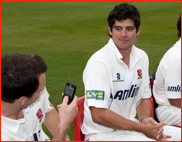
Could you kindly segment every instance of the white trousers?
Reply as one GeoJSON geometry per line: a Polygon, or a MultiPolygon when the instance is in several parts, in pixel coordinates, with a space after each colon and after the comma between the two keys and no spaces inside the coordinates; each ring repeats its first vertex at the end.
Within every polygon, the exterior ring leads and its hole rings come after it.
{"type": "Polygon", "coordinates": [[[176,125],[181,127],[181,109],[173,106],[160,106],[156,108],[156,115],[160,123],[161,122],[167,122],[169,126],[170,125],[176,125]]]}
{"type": "MultiPolygon", "coordinates": [[[[142,133],[134,131],[128,131],[118,130],[116,131],[109,132],[103,133],[101,133],[89,135],[85,135],[85,141],[156,141],[147,137],[142,133]]],[[[167,138],[168,141],[180,141],[181,139],[181,128],[179,128],[171,126],[166,126],[162,127],[164,128],[164,134],[167,135],[173,136],[171,138],[167,138]]]]}

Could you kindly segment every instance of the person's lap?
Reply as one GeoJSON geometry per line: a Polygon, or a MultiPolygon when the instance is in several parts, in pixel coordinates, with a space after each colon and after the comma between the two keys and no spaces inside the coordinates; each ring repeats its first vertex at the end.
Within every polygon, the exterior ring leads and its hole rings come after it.
{"type": "Polygon", "coordinates": [[[156,108],[156,113],[157,117],[160,122],[167,122],[169,126],[170,125],[176,125],[181,127],[181,109],[173,106],[161,106],[156,108]]]}
{"type": "MultiPolygon", "coordinates": [[[[156,141],[147,137],[142,133],[134,131],[123,131],[118,130],[116,131],[104,133],[100,133],[91,135],[85,135],[85,140],[88,141],[156,141]]],[[[172,138],[167,138],[168,141],[180,141],[181,139],[181,128],[176,127],[172,126],[166,126],[162,127],[164,128],[164,134],[166,135],[170,135],[171,137],[172,138]]]]}
{"type": "Polygon", "coordinates": [[[135,131],[123,131],[125,132],[118,130],[116,131],[104,133],[101,133],[95,134],[91,136],[85,136],[85,140],[88,141],[155,141],[155,140],[148,138],[143,134],[135,131]]]}

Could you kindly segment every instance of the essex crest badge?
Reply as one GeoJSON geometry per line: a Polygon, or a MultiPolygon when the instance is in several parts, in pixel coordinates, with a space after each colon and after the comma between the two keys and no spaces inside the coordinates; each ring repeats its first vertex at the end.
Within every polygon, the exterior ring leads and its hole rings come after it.
{"type": "Polygon", "coordinates": [[[140,69],[137,70],[138,74],[138,79],[141,79],[142,77],[142,70],[140,69]]]}

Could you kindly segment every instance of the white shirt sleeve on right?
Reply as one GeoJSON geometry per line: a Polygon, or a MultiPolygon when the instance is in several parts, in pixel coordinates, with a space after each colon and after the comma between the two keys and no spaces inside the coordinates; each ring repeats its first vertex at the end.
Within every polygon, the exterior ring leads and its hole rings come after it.
{"type": "Polygon", "coordinates": [[[181,68],[180,64],[181,64],[180,60],[175,59],[177,60],[172,60],[168,62],[163,66],[163,70],[165,81],[165,86],[166,90],[167,98],[175,99],[177,98],[181,98],[181,68]],[[179,65],[179,66],[177,65],[178,63],[179,65]]]}

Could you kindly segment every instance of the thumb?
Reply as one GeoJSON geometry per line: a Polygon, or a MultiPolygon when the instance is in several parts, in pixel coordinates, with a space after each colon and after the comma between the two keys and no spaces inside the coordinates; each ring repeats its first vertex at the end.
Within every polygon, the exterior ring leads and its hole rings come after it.
{"type": "Polygon", "coordinates": [[[167,125],[167,122],[160,122],[162,123],[158,123],[158,127],[161,127],[167,125]]]}
{"type": "Polygon", "coordinates": [[[157,122],[153,119],[151,122],[152,123],[155,125],[159,123],[157,122]]]}
{"type": "Polygon", "coordinates": [[[67,104],[69,100],[68,96],[65,96],[63,99],[63,104],[66,105],[67,105],[67,104]]]}

